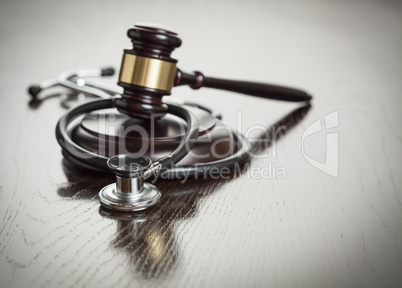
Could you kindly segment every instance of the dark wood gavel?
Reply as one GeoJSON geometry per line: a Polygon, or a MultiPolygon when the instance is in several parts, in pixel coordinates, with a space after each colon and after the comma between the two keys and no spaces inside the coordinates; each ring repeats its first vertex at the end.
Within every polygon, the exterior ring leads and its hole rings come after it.
{"type": "Polygon", "coordinates": [[[177,60],[170,57],[172,51],[181,45],[182,41],[175,32],[162,28],[140,25],[136,25],[126,33],[133,43],[133,49],[124,50],[118,85],[125,88],[121,98],[115,98],[114,103],[117,109],[121,112],[131,116],[148,119],[152,117],[157,118],[163,117],[167,111],[167,106],[162,101],[162,97],[170,94],[173,86],[187,85],[194,89],[204,87],[220,89],[268,99],[297,102],[309,101],[312,97],[304,91],[292,88],[274,85],[242,81],[227,80],[208,77],[197,71],[193,74],[185,73],[176,67],[177,60]]]}

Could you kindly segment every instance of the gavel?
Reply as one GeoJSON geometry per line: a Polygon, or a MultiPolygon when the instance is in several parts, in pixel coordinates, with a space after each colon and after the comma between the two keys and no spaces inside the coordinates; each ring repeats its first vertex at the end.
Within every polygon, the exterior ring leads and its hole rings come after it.
{"type": "Polygon", "coordinates": [[[268,84],[220,79],[205,76],[197,70],[192,74],[181,71],[176,65],[178,61],[170,56],[175,48],[180,47],[182,42],[177,33],[155,26],[135,25],[134,28],[129,29],[127,33],[133,44],[133,48],[124,50],[118,83],[124,90],[120,97],[114,99],[114,105],[121,112],[130,116],[146,119],[163,117],[167,112],[167,105],[162,102],[162,96],[170,95],[173,86],[187,85],[194,89],[204,87],[213,88],[235,92],[263,98],[295,102],[310,101],[312,97],[304,91],[292,88],[268,84]]]}

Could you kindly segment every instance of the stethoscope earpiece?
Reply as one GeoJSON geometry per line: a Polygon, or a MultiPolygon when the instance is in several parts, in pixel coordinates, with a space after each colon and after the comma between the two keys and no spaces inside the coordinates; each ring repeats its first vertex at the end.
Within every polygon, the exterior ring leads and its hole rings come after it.
{"type": "Polygon", "coordinates": [[[161,197],[161,192],[157,187],[149,183],[145,183],[144,180],[146,171],[151,168],[152,162],[150,158],[144,155],[130,154],[122,154],[111,157],[107,162],[108,167],[116,176],[116,183],[105,186],[99,193],[99,200],[102,206],[115,211],[126,212],[131,212],[143,210],[155,205],[161,197]]]}

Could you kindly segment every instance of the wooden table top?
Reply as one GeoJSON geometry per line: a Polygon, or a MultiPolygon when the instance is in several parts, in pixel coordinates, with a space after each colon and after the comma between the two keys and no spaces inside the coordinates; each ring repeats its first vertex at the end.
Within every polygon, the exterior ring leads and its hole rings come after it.
{"type": "MultiPolygon", "coordinates": [[[[325,287],[329,286],[400,287],[402,282],[402,156],[401,149],[402,33],[402,7],[395,1],[201,1],[197,2],[131,1],[65,1],[57,3],[43,0],[0,3],[0,104],[1,145],[0,188],[0,287],[268,287],[325,287]],[[131,46],[125,30],[140,21],[160,23],[175,28],[184,44],[171,55],[179,60],[179,67],[186,71],[199,70],[210,76],[280,84],[307,89],[314,97],[310,108],[208,89],[175,88],[174,97],[212,106],[223,114],[223,123],[245,134],[258,148],[258,156],[250,160],[245,170],[227,179],[208,179],[156,182],[163,194],[160,202],[152,209],[139,213],[120,215],[101,209],[97,197],[100,188],[113,181],[114,177],[76,168],[64,159],[54,134],[56,122],[65,111],[60,98],[64,90],[57,88],[41,95],[47,99],[35,107],[28,105],[27,87],[70,69],[112,66],[119,67],[123,49],[131,46]],[[268,145],[263,133],[273,127],[282,127],[281,138],[268,145]]],[[[115,86],[117,76],[105,82],[115,86]]]]}

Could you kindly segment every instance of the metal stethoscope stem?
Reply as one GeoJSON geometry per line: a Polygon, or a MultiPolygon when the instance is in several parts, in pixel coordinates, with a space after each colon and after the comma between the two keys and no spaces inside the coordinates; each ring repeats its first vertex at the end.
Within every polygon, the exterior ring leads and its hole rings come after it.
{"type": "MultiPolygon", "coordinates": [[[[116,183],[108,185],[101,190],[99,194],[100,203],[105,207],[109,209],[124,212],[140,211],[156,204],[161,197],[161,193],[159,189],[150,183],[145,183],[144,180],[146,177],[145,172],[152,173],[150,168],[153,163],[149,157],[141,155],[129,155],[125,154],[111,157],[107,162],[109,169],[116,174],[116,183]]],[[[161,168],[160,167],[155,169],[157,170],[161,168]]]]}

